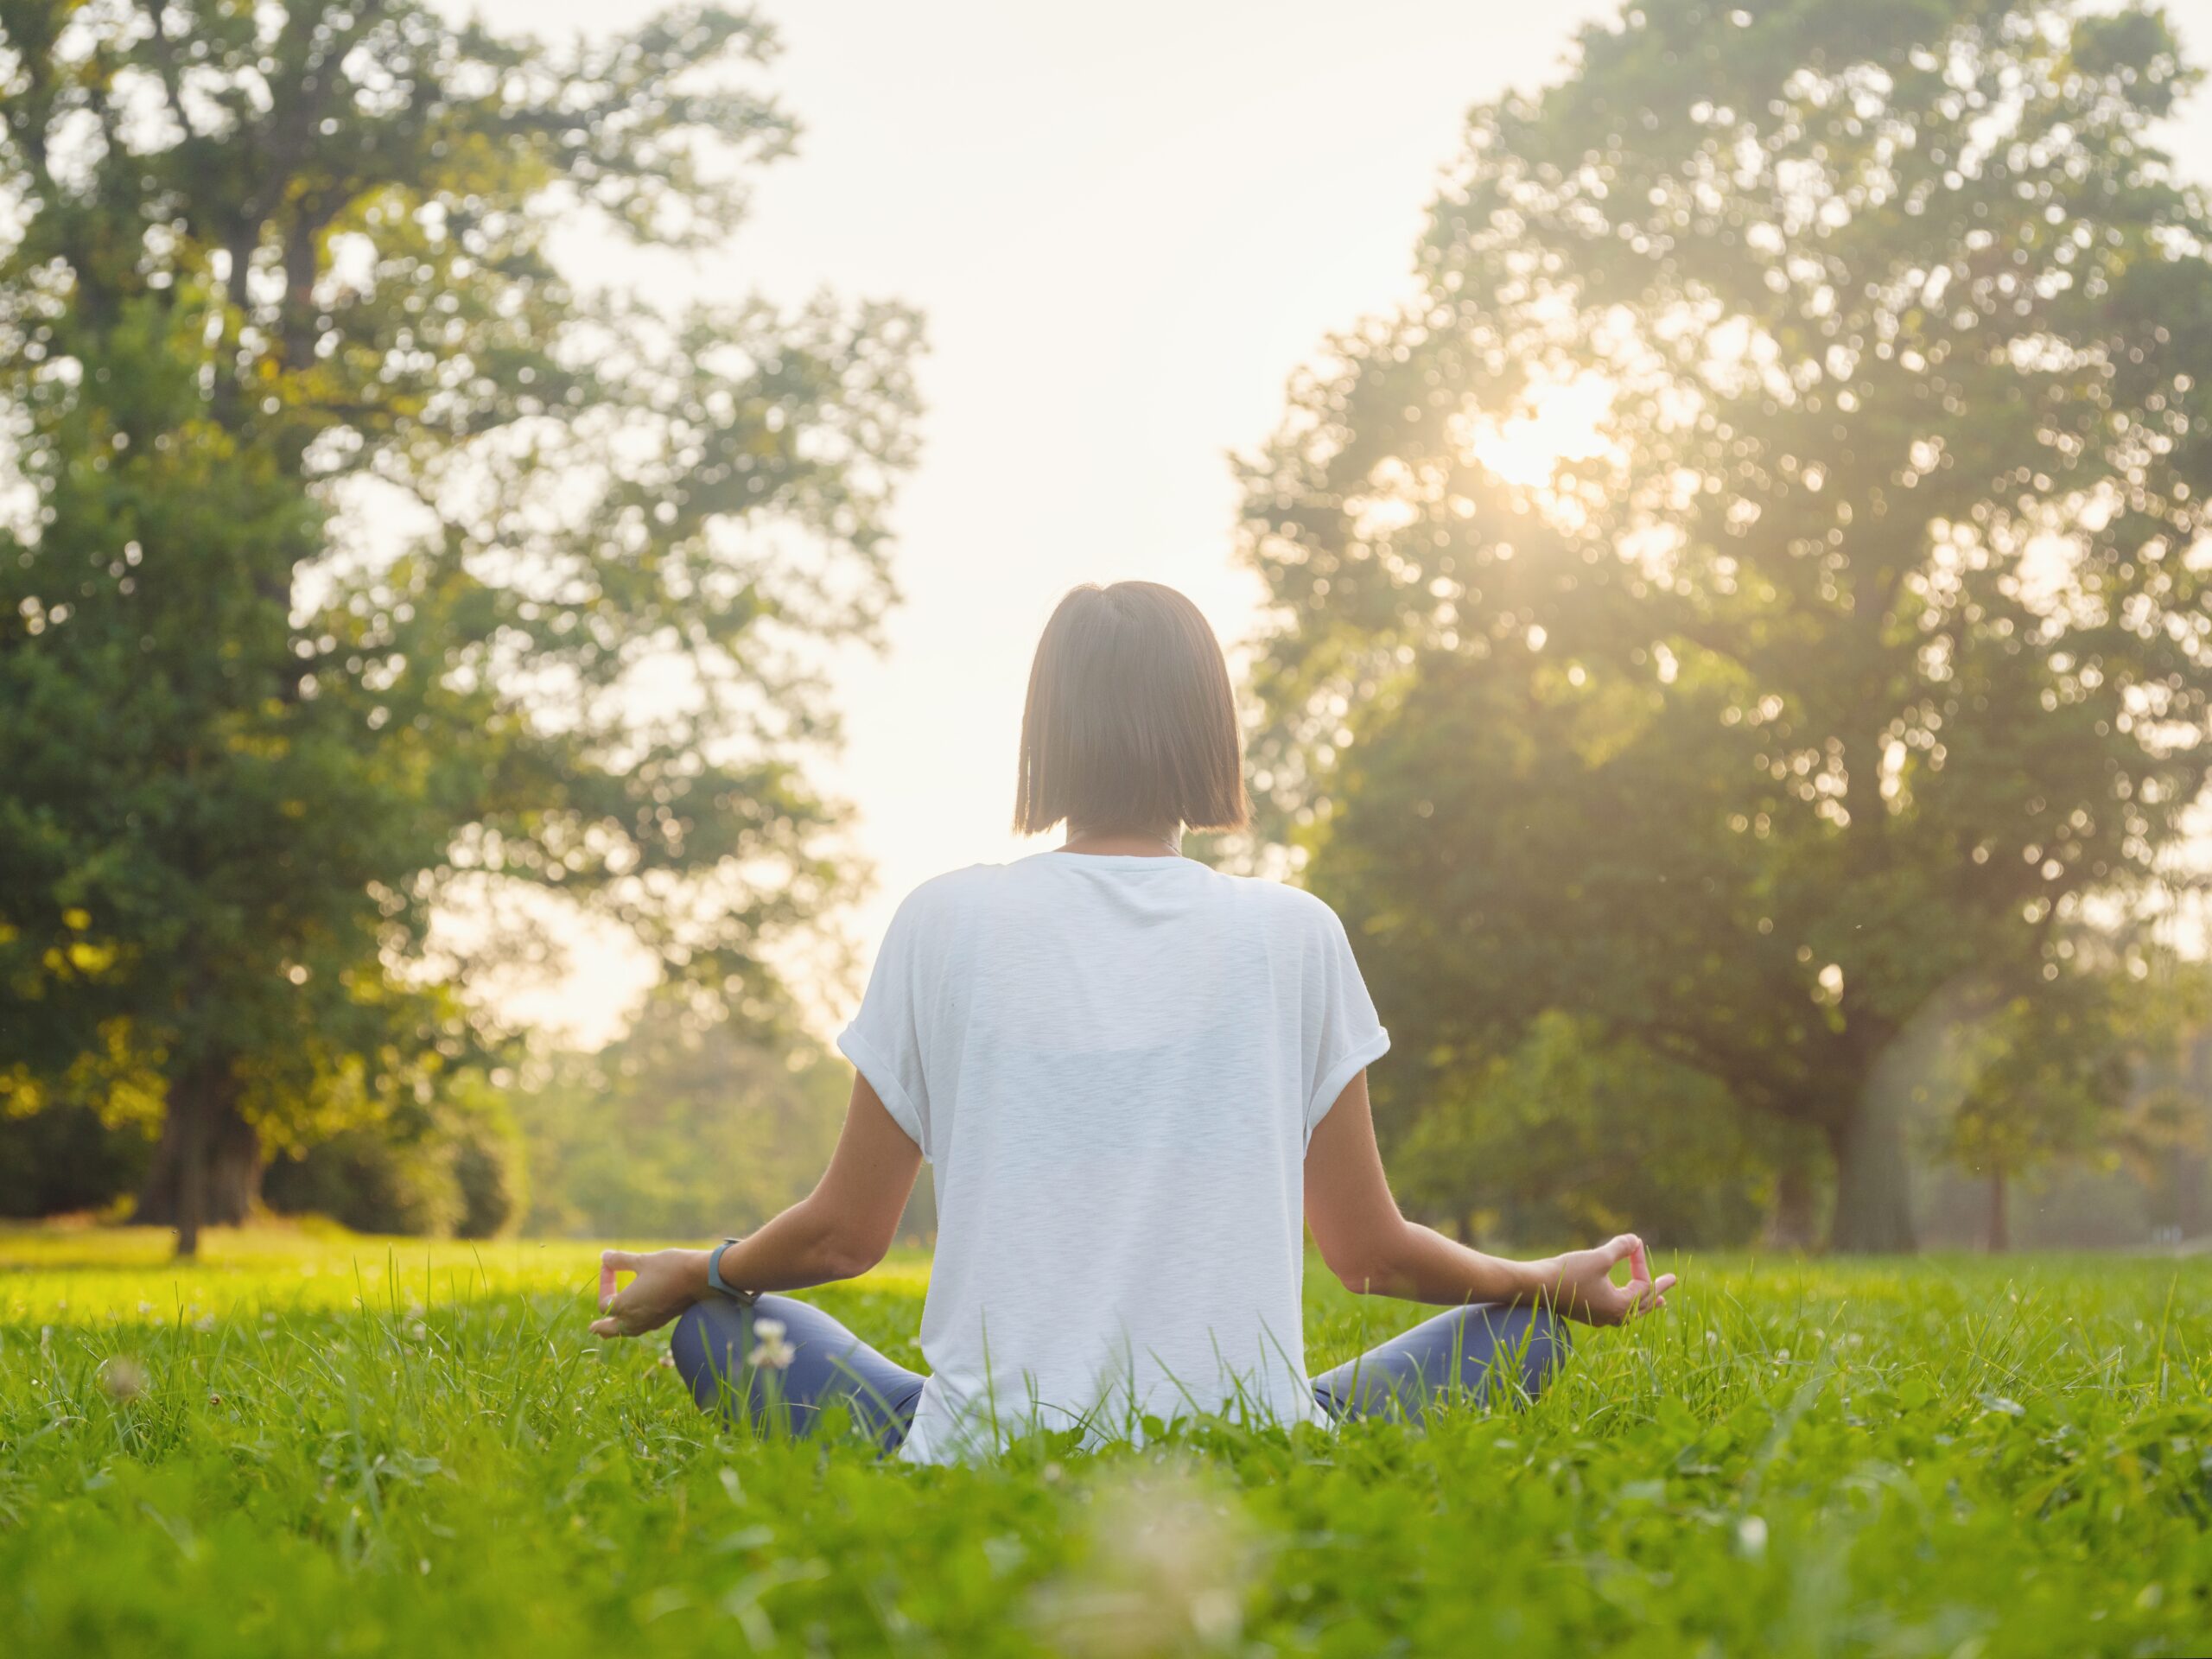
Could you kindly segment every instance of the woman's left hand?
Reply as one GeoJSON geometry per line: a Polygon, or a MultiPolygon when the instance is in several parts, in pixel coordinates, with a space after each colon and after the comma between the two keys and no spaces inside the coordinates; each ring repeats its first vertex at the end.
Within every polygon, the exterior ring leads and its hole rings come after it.
{"type": "Polygon", "coordinates": [[[663,1326],[685,1313],[707,1290],[707,1251],[672,1249],[642,1254],[610,1250],[602,1252],[602,1268],[635,1274],[629,1284],[601,1303],[601,1317],[588,1326],[592,1334],[607,1337],[634,1337],[663,1326]]]}
{"type": "Polygon", "coordinates": [[[1567,1253],[1538,1265],[1540,1300],[1563,1317],[1594,1325],[1615,1325],[1666,1306],[1666,1294],[1678,1281],[1672,1273],[1652,1279],[1643,1242],[1635,1235],[1620,1235],[1597,1249],[1567,1253]],[[1609,1275],[1623,1259],[1630,1262],[1630,1278],[1625,1285],[1615,1285],[1609,1275]]]}

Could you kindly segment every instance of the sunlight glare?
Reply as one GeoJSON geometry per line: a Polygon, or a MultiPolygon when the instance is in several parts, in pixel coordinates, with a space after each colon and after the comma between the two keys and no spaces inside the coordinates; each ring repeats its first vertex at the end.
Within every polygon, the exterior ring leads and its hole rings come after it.
{"type": "Polygon", "coordinates": [[[1533,490],[1550,483],[1562,464],[1598,458],[1613,447],[1604,429],[1616,391],[1611,380],[1601,373],[1588,370],[1565,380],[1536,380],[1519,412],[1502,422],[1487,419],[1478,424],[1468,447],[1473,458],[1506,484],[1533,490]]]}

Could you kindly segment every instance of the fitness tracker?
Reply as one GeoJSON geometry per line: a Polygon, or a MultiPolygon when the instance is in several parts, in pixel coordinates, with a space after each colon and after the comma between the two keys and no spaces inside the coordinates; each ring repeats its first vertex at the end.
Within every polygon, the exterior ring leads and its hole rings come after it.
{"type": "Polygon", "coordinates": [[[742,1305],[750,1306],[758,1301],[760,1292],[734,1287],[723,1278],[721,1268],[721,1256],[728,1247],[741,1241],[731,1236],[709,1251],[708,1268],[708,1282],[712,1290],[742,1305]]]}

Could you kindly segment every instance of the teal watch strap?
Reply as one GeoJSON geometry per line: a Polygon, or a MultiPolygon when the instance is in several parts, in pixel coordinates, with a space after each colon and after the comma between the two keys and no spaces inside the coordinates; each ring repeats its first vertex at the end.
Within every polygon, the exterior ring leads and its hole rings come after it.
{"type": "Polygon", "coordinates": [[[760,1293],[731,1286],[722,1276],[721,1264],[722,1254],[729,1246],[739,1242],[735,1237],[725,1239],[709,1254],[708,1277],[709,1287],[720,1294],[747,1306],[756,1303],[760,1293]]]}

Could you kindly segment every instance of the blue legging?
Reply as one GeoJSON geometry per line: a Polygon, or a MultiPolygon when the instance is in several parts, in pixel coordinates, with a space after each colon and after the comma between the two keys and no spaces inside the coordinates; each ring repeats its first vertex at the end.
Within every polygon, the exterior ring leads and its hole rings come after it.
{"type": "MultiPolygon", "coordinates": [[[[674,1363],[702,1408],[718,1413],[742,1404],[756,1427],[783,1421],[797,1434],[810,1433],[826,1410],[840,1407],[888,1452],[906,1435],[925,1378],[890,1361],[819,1308],[786,1296],[765,1294],[751,1309],[719,1297],[701,1302],[678,1319],[671,1342],[674,1363]],[[792,1353],[788,1366],[772,1370],[748,1363],[756,1344],[753,1325],[760,1319],[780,1320],[792,1353]]],[[[1312,1381],[1315,1398],[1332,1417],[1395,1415],[1418,1421],[1429,1398],[1454,1392],[1534,1398],[1564,1361],[1569,1341],[1565,1327],[1544,1309],[1474,1305],[1447,1310],[1312,1381]]]]}

